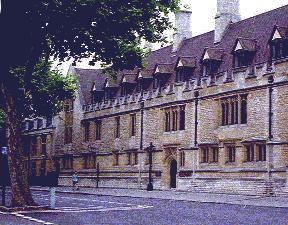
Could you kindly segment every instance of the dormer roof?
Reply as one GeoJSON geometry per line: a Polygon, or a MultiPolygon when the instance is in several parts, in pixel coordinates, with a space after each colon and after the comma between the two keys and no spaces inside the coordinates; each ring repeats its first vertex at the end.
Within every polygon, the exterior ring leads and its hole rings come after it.
{"type": "Polygon", "coordinates": [[[270,41],[274,41],[278,39],[288,39],[288,27],[279,26],[275,25],[270,38],[270,41]]]}
{"type": "Polygon", "coordinates": [[[135,78],[137,75],[137,73],[125,73],[125,75],[124,73],[120,82],[122,84],[126,84],[124,83],[129,84],[134,84],[136,83],[135,78]]]}
{"type": "Polygon", "coordinates": [[[172,74],[174,70],[173,64],[156,64],[155,68],[154,75],[161,74],[172,74]]]}
{"type": "Polygon", "coordinates": [[[202,58],[202,61],[212,60],[215,61],[222,61],[224,53],[224,50],[219,48],[206,48],[204,51],[202,58]]]}
{"type": "Polygon", "coordinates": [[[239,37],[239,39],[238,37],[233,48],[232,53],[239,51],[247,51],[252,52],[256,51],[256,40],[254,39],[243,38],[239,37]]]}
{"type": "Polygon", "coordinates": [[[104,84],[104,88],[102,89],[109,88],[115,88],[119,87],[119,82],[117,81],[118,80],[110,77],[109,77],[107,78],[106,79],[104,84]]]}
{"type": "Polygon", "coordinates": [[[154,70],[144,69],[146,70],[139,70],[135,80],[142,79],[151,79],[153,78],[152,74],[153,75],[154,70]]]}
{"type": "Polygon", "coordinates": [[[176,63],[175,69],[177,68],[181,68],[185,67],[190,68],[195,68],[196,66],[196,59],[194,57],[190,56],[182,56],[180,57],[179,57],[176,63]]]}

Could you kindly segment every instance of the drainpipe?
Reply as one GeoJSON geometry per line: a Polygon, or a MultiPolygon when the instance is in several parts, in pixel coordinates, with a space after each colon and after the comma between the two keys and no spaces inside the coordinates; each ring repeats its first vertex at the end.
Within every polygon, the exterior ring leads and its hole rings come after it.
{"type": "MultiPolygon", "coordinates": [[[[269,91],[269,133],[268,137],[269,141],[272,141],[273,137],[272,128],[273,111],[272,113],[273,103],[272,105],[273,98],[272,93],[273,95],[273,87],[274,79],[272,75],[268,77],[269,91]]],[[[267,170],[268,180],[267,195],[273,195],[272,175],[271,172],[271,163],[272,145],[270,144],[268,145],[267,146],[267,170]]]]}
{"type": "MultiPolygon", "coordinates": [[[[141,82],[141,88],[140,105],[140,113],[141,113],[140,117],[141,122],[140,120],[140,151],[142,155],[143,149],[143,139],[144,123],[144,101],[143,96],[144,92],[143,87],[143,79],[141,82]]],[[[141,174],[142,160],[139,156],[138,165],[139,163],[139,175],[138,179],[139,189],[141,189],[141,174]]]]}
{"type": "Polygon", "coordinates": [[[272,102],[273,84],[274,80],[273,76],[271,76],[268,78],[269,88],[269,140],[271,141],[273,139],[272,128],[272,119],[273,115],[272,108],[272,102]]]}
{"type": "Polygon", "coordinates": [[[194,136],[195,140],[194,138],[194,142],[195,148],[198,144],[197,138],[198,130],[198,106],[199,98],[198,100],[199,95],[199,91],[195,91],[194,93],[195,99],[195,129],[194,136]]]}
{"type": "MultiPolygon", "coordinates": [[[[195,91],[194,93],[195,101],[195,122],[194,139],[194,145],[196,149],[198,145],[197,137],[198,133],[198,108],[199,98],[198,100],[199,95],[199,91],[195,91]]],[[[196,158],[196,153],[194,150],[193,155],[193,182],[195,181],[195,177],[196,161],[195,156],[196,158]]]]}

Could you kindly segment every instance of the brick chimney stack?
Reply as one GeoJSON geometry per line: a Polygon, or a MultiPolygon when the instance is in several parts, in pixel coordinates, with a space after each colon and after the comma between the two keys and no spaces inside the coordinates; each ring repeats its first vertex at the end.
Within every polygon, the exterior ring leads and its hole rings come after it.
{"type": "Polygon", "coordinates": [[[215,19],[215,34],[214,43],[219,43],[224,35],[226,30],[230,23],[234,23],[239,21],[241,20],[240,9],[239,4],[240,0],[217,0],[217,11],[215,19]]]}

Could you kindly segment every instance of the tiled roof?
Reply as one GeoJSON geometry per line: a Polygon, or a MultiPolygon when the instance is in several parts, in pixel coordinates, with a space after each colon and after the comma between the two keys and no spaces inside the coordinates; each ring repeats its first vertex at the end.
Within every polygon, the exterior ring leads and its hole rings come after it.
{"type": "MultiPolygon", "coordinates": [[[[287,29],[288,25],[288,5],[287,5],[280,8],[231,24],[227,28],[223,37],[220,43],[214,44],[214,31],[208,32],[185,40],[181,43],[180,48],[176,53],[172,53],[172,45],[160,49],[152,52],[150,54],[147,58],[147,68],[140,73],[144,77],[152,77],[157,64],[160,66],[161,71],[172,72],[172,79],[175,74],[175,68],[177,60],[182,56],[183,57],[193,58],[195,61],[197,66],[194,71],[196,76],[200,76],[201,66],[201,62],[205,49],[208,49],[211,57],[219,59],[219,55],[221,55],[221,62],[219,72],[232,71],[233,59],[232,51],[236,41],[239,40],[245,49],[250,50],[256,49],[255,56],[255,64],[267,62],[270,54],[268,45],[272,32],[276,25],[279,29],[279,33],[285,37],[282,38],[288,38],[288,33],[287,29]]],[[[106,76],[103,76],[99,70],[85,70],[84,72],[78,69],[80,73],[80,77],[83,76],[80,83],[86,103],[89,98],[88,96],[93,83],[102,84],[105,82],[106,76]],[[98,78],[97,74],[101,75],[98,78]]],[[[115,85],[118,85],[119,80],[118,79],[115,85]]],[[[120,77],[121,80],[123,72],[122,72],[120,77]]],[[[134,79],[138,79],[136,75],[134,79]]]]}
{"type": "Polygon", "coordinates": [[[176,66],[181,67],[188,67],[193,68],[197,66],[196,61],[197,60],[193,57],[189,56],[182,56],[178,58],[177,63],[178,65],[176,66]],[[181,65],[179,65],[179,62],[181,62],[181,65]]]}
{"type": "Polygon", "coordinates": [[[86,104],[91,102],[91,91],[94,83],[95,85],[96,90],[102,90],[106,79],[107,75],[103,74],[101,69],[88,69],[74,68],[75,72],[79,77],[79,81],[80,89],[82,93],[82,95],[86,104]]]}
{"type": "Polygon", "coordinates": [[[277,27],[280,34],[282,38],[283,38],[287,39],[288,37],[288,28],[286,27],[281,27],[279,26],[277,27]]]}
{"type": "Polygon", "coordinates": [[[137,73],[126,73],[122,76],[121,83],[128,83],[133,84],[137,82],[135,81],[137,76],[137,73]]]}
{"type": "Polygon", "coordinates": [[[239,37],[236,41],[234,46],[233,50],[236,48],[238,43],[240,44],[242,49],[241,50],[249,51],[252,52],[256,51],[256,41],[255,39],[251,39],[239,37]]]}
{"type": "Polygon", "coordinates": [[[155,74],[172,74],[174,71],[174,65],[171,63],[164,64],[160,64],[158,63],[155,68],[155,74]]]}
{"type": "Polygon", "coordinates": [[[152,71],[152,69],[148,70],[150,69],[144,69],[140,71],[140,69],[137,74],[136,80],[139,79],[152,79],[153,77],[154,68],[152,71]]]}
{"type": "Polygon", "coordinates": [[[224,50],[219,48],[211,47],[210,48],[206,48],[203,54],[202,60],[203,60],[203,56],[205,60],[205,54],[206,56],[206,53],[208,58],[206,59],[221,61],[224,54],[224,50]]]}

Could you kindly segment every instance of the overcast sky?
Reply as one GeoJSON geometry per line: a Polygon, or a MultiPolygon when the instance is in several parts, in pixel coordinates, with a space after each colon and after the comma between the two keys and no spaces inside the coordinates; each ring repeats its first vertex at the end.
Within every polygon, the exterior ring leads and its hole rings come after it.
{"type": "MultiPolygon", "coordinates": [[[[216,11],[217,0],[190,0],[192,8],[193,13],[192,14],[192,23],[193,36],[204,33],[208,31],[214,30],[214,19],[216,11]]],[[[240,12],[243,20],[245,19],[262,13],[288,4],[288,0],[240,0],[240,12]]]]}

